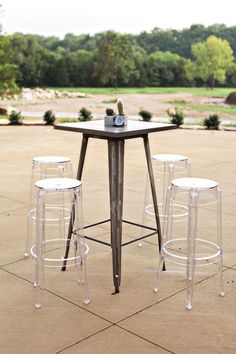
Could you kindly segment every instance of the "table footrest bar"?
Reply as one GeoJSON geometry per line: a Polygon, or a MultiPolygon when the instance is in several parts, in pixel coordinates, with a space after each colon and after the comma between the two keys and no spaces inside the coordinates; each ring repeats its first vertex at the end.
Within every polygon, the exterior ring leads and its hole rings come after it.
{"type": "Polygon", "coordinates": [[[132,225],[143,228],[154,231],[157,233],[157,229],[155,228],[149,227],[145,225],[140,224],[133,222],[125,220],[122,220],[122,222],[132,225]]]}
{"type": "Polygon", "coordinates": [[[103,221],[102,221],[92,224],[90,224],[84,227],[84,229],[86,229],[92,227],[97,226],[104,223],[112,221],[110,220],[112,219],[107,219],[103,221]]]}
{"type": "Polygon", "coordinates": [[[154,233],[151,233],[147,235],[137,238],[134,239],[122,244],[122,247],[129,244],[139,241],[148,237],[152,236],[156,234],[156,232],[152,232],[154,233]]]}
{"type": "Polygon", "coordinates": [[[107,242],[101,240],[95,239],[95,238],[84,235],[85,238],[91,240],[105,245],[111,247],[111,244],[107,242]]]}

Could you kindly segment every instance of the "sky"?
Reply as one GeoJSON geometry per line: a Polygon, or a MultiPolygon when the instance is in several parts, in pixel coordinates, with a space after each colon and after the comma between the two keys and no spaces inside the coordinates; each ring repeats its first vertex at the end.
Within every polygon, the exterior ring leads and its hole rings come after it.
{"type": "Polygon", "coordinates": [[[68,33],[81,34],[93,34],[109,30],[114,30],[121,33],[127,33],[138,34],[144,31],[148,32],[157,27],[162,29],[166,29],[170,28],[180,30],[184,28],[188,28],[193,24],[200,24],[207,26],[218,23],[228,26],[232,26],[236,25],[236,18],[235,14],[236,0],[136,0],[46,0],[0,0],[0,4],[2,4],[2,10],[0,14],[0,23],[3,25],[3,34],[11,34],[15,32],[37,34],[45,36],[56,36],[62,38],[68,33]]]}

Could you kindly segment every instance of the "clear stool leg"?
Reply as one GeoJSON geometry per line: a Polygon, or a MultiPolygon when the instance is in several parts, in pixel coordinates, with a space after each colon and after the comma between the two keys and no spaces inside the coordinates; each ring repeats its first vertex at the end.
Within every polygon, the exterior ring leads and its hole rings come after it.
{"type": "Polygon", "coordinates": [[[197,191],[193,190],[192,189],[189,193],[189,213],[188,226],[187,249],[187,293],[186,308],[188,309],[192,309],[193,290],[193,286],[195,266],[195,241],[197,234],[197,228],[198,206],[198,199],[199,195],[197,191]]]}
{"type": "Polygon", "coordinates": [[[31,182],[30,196],[29,201],[29,207],[27,217],[27,229],[26,242],[24,256],[27,257],[30,255],[30,250],[32,243],[32,225],[33,221],[32,217],[33,209],[35,209],[35,196],[34,177],[35,164],[36,163],[32,162],[31,182]]]}
{"type": "Polygon", "coordinates": [[[36,233],[37,237],[36,244],[36,266],[35,271],[36,269],[35,277],[36,293],[36,297],[35,308],[39,309],[42,305],[43,299],[42,300],[44,285],[44,257],[45,225],[45,209],[43,197],[45,193],[43,191],[39,191],[37,194],[36,205],[36,233]]]}
{"type": "MultiPolygon", "coordinates": [[[[146,225],[146,222],[148,218],[148,209],[146,209],[150,206],[148,205],[150,192],[150,186],[148,172],[146,176],[145,189],[144,203],[143,214],[142,221],[142,225],[146,225]]],[[[139,236],[143,237],[144,235],[144,228],[141,228],[141,235],[139,236]]],[[[139,247],[142,247],[142,242],[141,240],[138,244],[139,247]]]]}
{"type": "Polygon", "coordinates": [[[187,171],[187,176],[190,177],[191,175],[191,163],[188,159],[186,163],[187,165],[186,169],[187,171]]]}
{"type": "Polygon", "coordinates": [[[172,223],[172,218],[170,212],[170,204],[172,203],[171,198],[172,200],[172,188],[170,185],[167,189],[166,196],[164,212],[163,219],[163,228],[162,239],[161,252],[160,252],[158,265],[156,283],[154,288],[154,292],[158,292],[160,288],[160,281],[161,273],[163,269],[164,262],[163,245],[165,241],[169,238],[169,232],[171,228],[169,224],[172,223]]]}
{"type": "Polygon", "coordinates": [[[78,268],[78,282],[82,284],[84,289],[83,304],[89,304],[90,302],[88,288],[87,276],[86,261],[86,253],[84,235],[83,209],[82,208],[82,191],[81,187],[75,191],[74,195],[75,197],[74,199],[75,207],[72,208],[72,212],[75,212],[75,215],[71,215],[74,219],[73,237],[75,257],[76,257],[79,251],[79,264],[74,265],[78,268]]]}
{"type": "Polygon", "coordinates": [[[217,241],[218,245],[220,248],[221,252],[220,257],[218,261],[218,265],[219,283],[219,291],[221,296],[224,296],[224,290],[223,273],[223,269],[222,250],[222,204],[221,191],[218,187],[217,190],[217,241]]]}
{"type": "Polygon", "coordinates": [[[27,233],[26,244],[25,249],[24,256],[27,257],[30,255],[30,248],[32,244],[32,239],[33,225],[34,221],[31,214],[32,214],[32,211],[29,210],[27,216],[27,233]]]}

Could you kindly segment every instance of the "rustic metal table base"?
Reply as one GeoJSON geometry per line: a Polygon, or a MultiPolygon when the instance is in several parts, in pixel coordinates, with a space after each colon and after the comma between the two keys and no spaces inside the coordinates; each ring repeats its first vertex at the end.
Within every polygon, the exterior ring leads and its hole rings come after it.
{"type": "MultiPolygon", "coordinates": [[[[148,133],[176,128],[174,125],[145,123],[137,122],[129,122],[129,128],[106,128],[99,122],[85,122],[87,123],[57,125],[55,129],[67,130],[72,131],[83,132],[83,137],[81,147],[80,156],[77,174],[77,179],[81,180],[88,142],[88,138],[96,138],[108,140],[109,185],[110,195],[110,217],[109,219],[84,227],[87,229],[110,221],[111,229],[111,243],[104,242],[85,235],[85,238],[112,247],[113,273],[113,281],[115,289],[115,293],[118,293],[121,282],[121,247],[156,234],[158,238],[159,253],[160,252],[162,239],[156,192],[152,167],[148,133]],[[123,200],[124,178],[124,155],[125,139],[142,138],[143,140],[149,177],[155,214],[156,228],[152,228],[139,224],[134,223],[123,219],[123,200]],[[150,230],[149,234],[122,244],[122,223],[126,223],[150,230]]],[[[68,239],[71,237],[73,222],[71,219],[69,228],[68,239]]],[[[68,242],[65,258],[68,257],[70,242],[68,242]]],[[[66,270],[66,263],[64,263],[62,270],[66,270]]]]}

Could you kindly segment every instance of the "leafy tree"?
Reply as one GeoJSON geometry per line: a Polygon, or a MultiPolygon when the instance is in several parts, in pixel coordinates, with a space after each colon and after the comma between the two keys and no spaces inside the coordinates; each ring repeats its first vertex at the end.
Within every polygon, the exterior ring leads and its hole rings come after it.
{"type": "Polygon", "coordinates": [[[12,56],[14,59],[14,64],[18,66],[21,74],[22,75],[17,78],[17,82],[22,85],[31,87],[40,85],[44,85],[45,77],[45,73],[48,67],[48,57],[50,56],[50,52],[39,44],[35,36],[16,33],[16,34],[8,37],[10,41],[11,50],[12,56]]]}
{"type": "Polygon", "coordinates": [[[148,54],[150,54],[159,50],[160,51],[170,51],[175,52],[176,50],[176,31],[172,30],[165,30],[158,28],[154,28],[150,33],[146,32],[146,31],[137,36],[137,42],[141,47],[145,49],[148,54]]]}
{"type": "Polygon", "coordinates": [[[233,56],[233,52],[228,42],[214,36],[210,36],[206,41],[196,44],[192,46],[192,52],[195,59],[194,64],[195,71],[194,76],[199,77],[210,84],[208,85],[213,89],[217,80],[220,83],[224,83],[226,79],[226,73],[232,68],[234,59],[233,56]]]}
{"type": "Polygon", "coordinates": [[[185,65],[187,60],[183,58],[176,54],[169,52],[156,52],[148,55],[147,66],[147,70],[149,82],[149,85],[154,86],[183,86],[186,84],[185,65]]]}
{"type": "Polygon", "coordinates": [[[17,66],[13,64],[9,47],[9,41],[6,37],[2,36],[0,36],[0,94],[4,94],[6,92],[12,93],[17,92],[18,88],[16,84],[15,80],[17,73],[17,66]]]}
{"type": "MultiPolygon", "coordinates": [[[[2,24],[0,22],[0,35],[2,32],[2,24]]],[[[0,6],[0,15],[1,13],[2,9],[1,11],[2,5],[1,3],[0,6]]]]}
{"type": "Polygon", "coordinates": [[[71,82],[70,81],[70,77],[68,69],[69,63],[69,59],[70,53],[69,53],[62,47],[58,47],[56,53],[55,62],[52,68],[51,69],[51,74],[53,78],[53,81],[55,86],[66,87],[72,86],[71,82]]]}
{"type": "Polygon", "coordinates": [[[232,87],[236,87],[236,63],[234,63],[232,67],[227,73],[227,77],[226,82],[227,82],[227,86],[232,87]]]}
{"type": "Polygon", "coordinates": [[[105,35],[98,48],[97,60],[97,64],[95,67],[96,73],[98,77],[98,82],[103,85],[108,85],[113,87],[122,86],[128,85],[130,78],[138,75],[136,67],[135,57],[137,60],[137,54],[135,45],[133,44],[128,35],[122,35],[112,31],[108,31],[105,35]]]}
{"type": "MultiPolygon", "coordinates": [[[[209,62],[210,58],[199,60],[191,50],[192,46],[207,42],[209,36],[214,36],[229,44],[236,56],[236,26],[230,27],[218,24],[207,27],[195,23],[189,28],[179,31],[172,29],[165,30],[156,28],[149,32],[143,32],[138,35],[122,34],[112,31],[98,33],[92,36],[87,34],[76,35],[69,33],[62,39],[53,36],[47,37],[36,35],[26,35],[18,33],[7,37],[8,45],[3,40],[4,36],[0,37],[0,65],[9,64],[4,68],[0,68],[1,84],[4,89],[14,86],[14,79],[21,86],[146,86],[152,85],[167,86],[201,85],[207,82],[211,85],[222,85],[235,86],[236,78],[236,69],[227,65],[223,67],[217,64],[217,72],[214,65],[214,72],[217,76],[209,76],[205,72],[212,66],[212,62],[205,69],[199,62],[209,62]]],[[[231,61],[224,50],[217,45],[220,55],[211,52],[211,58],[218,57],[219,62],[225,64],[231,61]],[[226,56],[221,61],[222,53],[226,56]]]]}
{"type": "Polygon", "coordinates": [[[34,35],[34,36],[40,45],[41,45],[45,48],[49,50],[54,52],[60,45],[61,41],[58,37],[54,36],[44,37],[45,36],[34,35]]]}
{"type": "Polygon", "coordinates": [[[75,87],[82,86],[90,86],[92,82],[93,60],[94,57],[92,53],[88,51],[81,49],[83,50],[79,50],[76,52],[70,53],[70,56],[68,64],[68,69],[70,80],[70,81],[75,87]]]}

